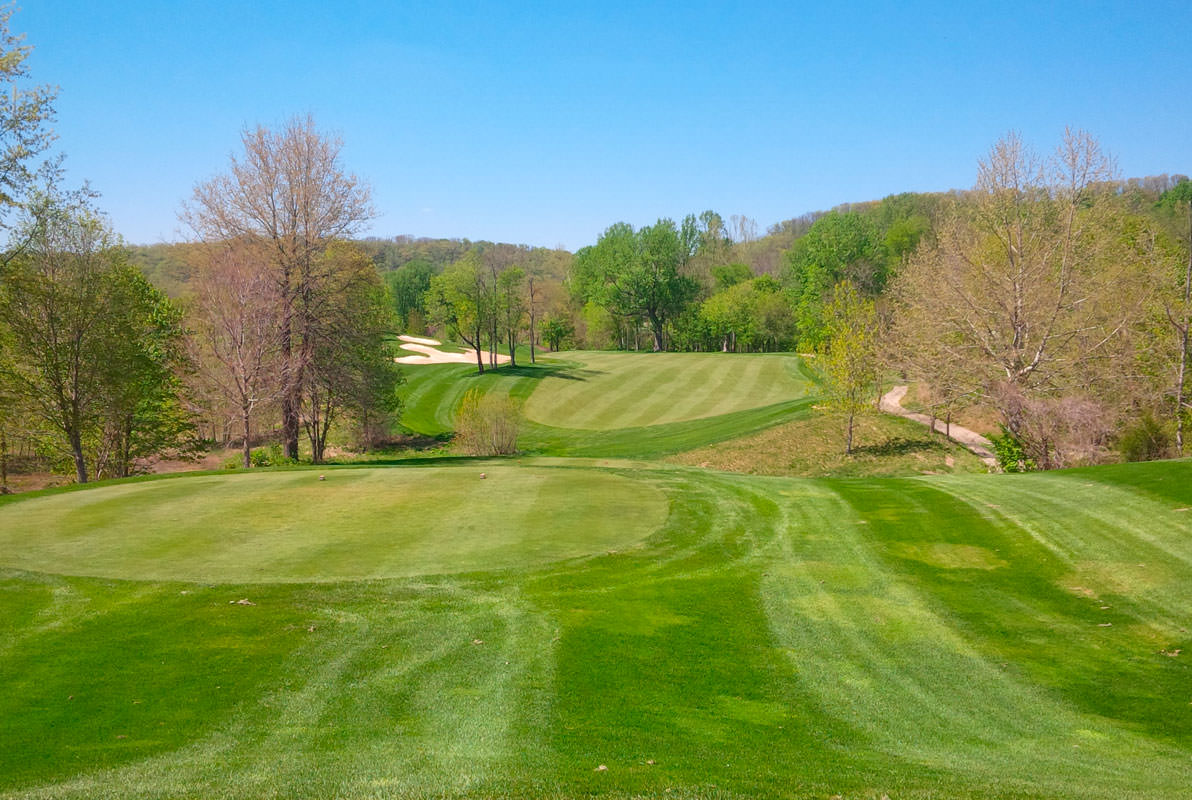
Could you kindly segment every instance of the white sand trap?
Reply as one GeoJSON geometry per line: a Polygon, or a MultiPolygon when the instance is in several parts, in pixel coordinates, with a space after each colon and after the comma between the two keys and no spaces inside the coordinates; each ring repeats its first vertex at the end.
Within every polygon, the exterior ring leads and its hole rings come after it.
{"type": "MultiPolygon", "coordinates": [[[[433,347],[442,344],[436,340],[402,335],[398,337],[402,342],[401,348],[418,354],[416,355],[396,357],[394,362],[405,365],[421,365],[467,363],[476,364],[476,350],[468,350],[460,353],[444,352],[433,347]]],[[[497,354],[497,364],[509,363],[510,359],[508,356],[497,354]]],[[[487,353],[484,357],[487,364],[487,353]]]]}
{"type": "Polygon", "coordinates": [[[441,345],[442,343],[438,340],[430,338],[417,337],[408,335],[400,335],[397,337],[400,341],[416,344],[436,347],[441,345]]]}

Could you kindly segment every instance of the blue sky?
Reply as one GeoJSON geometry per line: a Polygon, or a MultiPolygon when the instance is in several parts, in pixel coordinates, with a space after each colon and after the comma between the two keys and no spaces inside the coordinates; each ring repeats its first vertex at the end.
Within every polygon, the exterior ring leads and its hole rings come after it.
{"type": "Polygon", "coordinates": [[[1123,176],[1192,172],[1192,85],[1186,70],[1192,2],[924,3],[557,4],[328,2],[71,2],[27,0],[11,23],[35,48],[30,64],[35,82],[59,85],[57,130],[72,181],[90,180],[119,233],[136,244],[176,240],[183,235],[176,213],[196,183],[223,169],[245,125],[275,125],[295,114],[313,113],[320,128],[342,135],[346,167],[372,183],[378,214],[370,233],[464,237],[577,248],[593,242],[604,228],[620,219],[638,225],[712,208],[724,215],[745,214],[765,226],[802,213],[903,191],[928,191],[971,186],[977,161],[1002,134],[1013,128],[1043,151],[1056,145],[1065,125],[1089,129],[1118,159],[1123,176]]]}

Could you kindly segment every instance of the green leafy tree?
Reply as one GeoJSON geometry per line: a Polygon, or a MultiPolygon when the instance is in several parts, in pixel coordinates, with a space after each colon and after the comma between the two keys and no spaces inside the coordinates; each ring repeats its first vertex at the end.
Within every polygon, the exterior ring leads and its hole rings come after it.
{"type": "Polygon", "coordinates": [[[877,225],[869,216],[854,212],[831,212],[817,220],[805,235],[797,240],[788,254],[788,274],[795,300],[801,348],[813,350],[825,341],[827,334],[825,304],[835,285],[846,280],[867,296],[874,296],[883,289],[887,278],[886,260],[881,250],[877,225]]]}
{"type": "Polygon", "coordinates": [[[177,312],[128,262],[101,218],[87,207],[45,199],[37,203],[20,237],[25,244],[20,254],[6,265],[0,284],[0,324],[8,353],[3,364],[3,382],[56,438],[51,442],[73,462],[77,482],[86,483],[91,475],[128,475],[134,458],[154,453],[175,442],[187,426],[178,398],[175,371],[181,359],[181,328],[177,312]]]}
{"type": "Polygon", "coordinates": [[[304,379],[302,420],[310,443],[313,463],[323,462],[332,424],[345,413],[355,415],[365,431],[361,439],[367,443],[370,424],[380,415],[390,414],[397,410],[396,388],[402,379],[386,340],[396,325],[391,299],[371,260],[351,243],[337,242],[330,245],[319,257],[317,265],[325,276],[324,290],[310,299],[315,306],[303,311],[314,322],[305,335],[310,350],[304,379]]]}
{"type": "Polygon", "coordinates": [[[824,377],[824,394],[826,407],[846,418],[845,452],[850,455],[852,451],[855,417],[873,407],[881,366],[878,343],[878,318],[873,301],[863,297],[852,283],[845,281],[837,284],[825,309],[826,337],[819,350],[820,364],[824,377]]]}
{"type": "Polygon", "coordinates": [[[555,317],[548,317],[541,323],[540,332],[552,352],[556,352],[560,349],[564,342],[574,335],[574,326],[566,319],[555,317]]]}
{"type": "Polygon", "coordinates": [[[471,250],[432,280],[426,298],[428,310],[432,322],[445,328],[451,336],[459,339],[474,350],[479,374],[484,374],[485,368],[481,345],[493,315],[493,289],[489,280],[490,272],[483,264],[477,250],[471,250]]]}
{"type": "Polygon", "coordinates": [[[504,335],[510,358],[510,366],[516,367],[516,351],[519,335],[526,322],[527,310],[527,301],[525,293],[526,283],[526,271],[519,266],[510,266],[498,273],[496,280],[495,310],[499,326],[504,335]]]}
{"type": "Polygon", "coordinates": [[[692,252],[672,220],[664,219],[636,231],[627,223],[617,223],[606,230],[596,244],[577,253],[573,277],[582,297],[594,300],[615,315],[642,319],[649,327],[655,352],[664,349],[664,334],[667,321],[684,310],[695,298],[699,291],[698,282],[681,272],[692,252]]]}
{"type": "Polygon", "coordinates": [[[394,307],[402,328],[409,332],[418,333],[423,331],[415,329],[411,322],[417,322],[419,316],[424,317],[426,311],[424,300],[427,291],[430,287],[430,281],[435,273],[434,266],[428,261],[421,259],[415,259],[386,274],[386,282],[393,299],[394,307]]]}
{"type": "Polygon", "coordinates": [[[21,207],[35,186],[53,182],[58,173],[58,159],[44,158],[55,137],[50,127],[55,115],[53,104],[57,90],[49,86],[27,86],[29,75],[27,60],[33,48],[24,42],[24,35],[12,32],[10,25],[15,8],[7,6],[0,9],[0,96],[5,99],[0,105],[0,231],[10,230],[11,212],[21,207]]]}

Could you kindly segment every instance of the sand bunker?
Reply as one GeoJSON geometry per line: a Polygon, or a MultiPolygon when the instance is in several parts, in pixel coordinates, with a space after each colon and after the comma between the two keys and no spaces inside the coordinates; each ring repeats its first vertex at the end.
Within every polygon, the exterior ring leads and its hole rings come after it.
{"type": "MultiPolygon", "coordinates": [[[[402,341],[401,348],[418,354],[394,358],[397,363],[405,365],[420,365],[465,363],[476,364],[476,350],[467,350],[459,353],[445,352],[436,348],[442,344],[439,340],[402,335],[398,339],[402,341]]],[[[497,364],[509,363],[510,359],[508,356],[497,354],[497,364]]],[[[487,363],[487,353],[484,357],[487,363]]]]}

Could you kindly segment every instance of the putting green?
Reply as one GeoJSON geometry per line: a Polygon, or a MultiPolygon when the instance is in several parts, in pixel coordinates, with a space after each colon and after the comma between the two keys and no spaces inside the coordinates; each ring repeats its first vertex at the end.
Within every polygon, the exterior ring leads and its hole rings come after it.
{"type": "Polygon", "coordinates": [[[331,469],[322,482],[314,471],[209,476],[125,484],[30,499],[0,508],[0,566],[58,574],[132,579],[219,582],[283,582],[332,581],[467,572],[540,564],[633,546],[662,525],[668,513],[665,497],[650,485],[598,470],[469,466],[450,468],[331,469]]]}
{"type": "Polygon", "coordinates": [[[526,418],[545,425],[582,430],[609,430],[640,427],[706,418],[752,409],[800,398],[807,394],[808,379],[799,372],[800,359],[787,355],[759,355],[708,353],[619,353],[585,352],[563,356],[582,362],[583,367],[544,377],[525,403],[526,418]]]}

